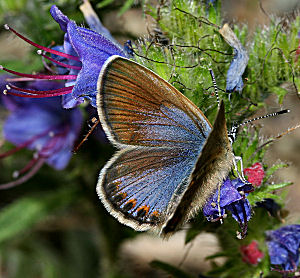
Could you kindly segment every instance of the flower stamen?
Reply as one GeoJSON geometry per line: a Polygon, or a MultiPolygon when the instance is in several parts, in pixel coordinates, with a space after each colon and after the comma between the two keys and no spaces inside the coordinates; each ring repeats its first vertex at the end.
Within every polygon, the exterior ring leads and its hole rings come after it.
{"type": "Polygon", "coordinates": [[[77,70],[81,70],[81,67],[77,66],[70,65],[56,60],[47,55],[42,52],[42,50],[38,50],[37,53],[38,54],[52,62],[57,64],[63,67],[77,70]]]}
{"type": "Polygon", "coordinates": [[[33,157],[34,158],[30,160],[21,170],[17,171],[16,170],[13,174],[13,177],[16,178],[25,173],[29,171],[36,163],[39,158],[33,157]]]}
{"type": "Polygon", "coordinates": [[[80,61],[78,57],[61,52],[53,49],[42,46],[30,40],[23,36],[15,30],[8,25],[6,24],[5,23],[4,28],[7,30],[11,31],[20,38],[28,43],[33,46],[40,49],[53,54],[73,60],[78,61],[80,61]]]}
{"type": "Polygon", "coordinates": [[[35,141],[36,140],[44,136],[48,133],[49,133],[49,130],[46,131],[41,133],[41,134],[34,136],[29,140],[18,146],[8,151],[1,154],[0,155],[0,159],[7,157],[25,148],[35,141]]]}
{"type": "Polygon", "coordinates": [[[2,184],[0,184],[0,190],[7,189],[14,187],[23,183],[30,179],[30,178],[36,174],[43,165],[45,161],[45,159],[43,158],[39,158],[41,159],[36,160],[36,162],[28,173],[20,178],[14,181],[2,184]]]}
{"type": "Polygon", "coordinates": [[[6,68],[1,65],[0,66],[0,70],[3,70],[12,74],[23,77],[27,77],[35,79],[39,79],[54,80],[75,80],[77,77],[77,75],[46,75],[40,74],[34,75],[36,74],[30,74],[20,73],[6,68]]]}
{"type": "MultiPolygon", "coordinates": [[[[13,89],[20,92],[27,93],[28,93],[32,95],[27,95],[29,97],[33,97],[35,96],[30,96],[33,95],[38,95],[38,97],[60,96],[61,95],[67,94],[71,92],[74,86],[70,86],[52,90],[43,90],[43,91],[28,89],[18,87],[11,84],[10,85],[6,85],[6,94],[13,94],[15,93],[8,91],[13,89]]],[[[22,94],[21,96],[27,96],[23,94],[22,94]]]]}

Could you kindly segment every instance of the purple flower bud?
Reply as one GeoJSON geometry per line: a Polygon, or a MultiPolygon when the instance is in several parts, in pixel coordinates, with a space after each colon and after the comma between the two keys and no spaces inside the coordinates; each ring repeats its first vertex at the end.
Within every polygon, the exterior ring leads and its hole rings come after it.
{"type": "Polygon", "coordinates": [[[244,72],[248,62],[249,58],[247,53],[243,46],[229,26],[226,23],[219,31],[229,45],[233,47],[234,53],[234,57],[231,63],[227,73],[226,86],[226,91],[230,93],[236,91],[241,92],[243,88],[243,83],[242,76],[244,72]]]}

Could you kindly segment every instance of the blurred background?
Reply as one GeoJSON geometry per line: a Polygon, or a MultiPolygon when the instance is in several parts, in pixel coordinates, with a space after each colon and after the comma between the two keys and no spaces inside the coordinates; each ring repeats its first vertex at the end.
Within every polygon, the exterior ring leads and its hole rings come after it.
{"type": "MultiPolygon", "coordinates": [[[[184,231],[179,232],[168,241],[143,233],[137,233],[121,225],[106,212],[95,193],[95,187],[100,169],[111,156],[114,150],[105,140],[92,135],[89,139],[73,157],[67,168],[62,171],[56,171],[46,165],[29,181],[15,188],[1,191],[0,204],[0,277],[79,277],[112,277],[121,270],[123,277],[167,277],[161,272],[149,267],[151,260],[160,260],[180,267],[195,275],[205,271],[209,268],[209,263],[203,258],[214,253],[219,249],[217,239],[211,234],[201,234],[191,244],[184,245],[184,231]],[[117,264],[119,269],[113,269],[117,264]]],[[[60,0],[56,1],[36,0],[0,0],[0,25],[7,23],[39,44],[47,46],[54,42],[60,45],[63,41],[63,33],[48,12],[52,4],[56,4],[68,17],[76,21],[78,25],[86,24],[78,6],[83,2],[76,0],[60,0]]],[[[122,44],[128,39],[135,40],[140,37],[147,36],[153,27],[151,18],[143,14],[144,1],[90,0],[105,27],[109,29],[113,36],[122,44]]],[[[289,187],[287,208],[291,212],[289,218],[298,220],[300,211],[300,128],[274,142],[268,151],[266,158],[269,165],[280,160],[289,164],[288,168],[279,171],[273,179],[293,181],[293,185],[289,187]]],[[[282,1],[278,0],[264,0],[260,1],[246,0],[228,0],[223,3],[224,18],[231,22],[245,22],[250,26],[249,37],[257,24],[269,25],[269,14],[273,13],[283,16],[294,16],[300,8],[299,0],[282,1]]],[[[43,67],[40,56],[36,55],[35,49],[2,28],[0,32],[0,63],[12,69],[27,73],[41,71],[43,67]]],[[[292,111],[285,117],[278,117],[261,121],[258,125],[263,125],[263,137],[273,137],[300,123],[300,103],[292,87],[279,108],[274,98],[266,99],[268,110],[260,110],[257,116],[279,109],[286,108],[292,111]]],[[[17,157],[17,161],[12,156],[0,162],[0,183],[7,182],[14,169],[19,168],[30,156],[30,152],[22,151],[17,157]]],[[[0,106],[0,122],[1,127],[8,112],[0,106]]],[[[86,120],[80,138],[89,131],[87,111],[86,120]]],[[[159,4],[155,1],[151,1],[154,7],[159,4]]],[[[3,143],[3,137],[0,137],[0,147],[3,143]]],[[[101,133],[100,126],[97,133],[101,133]]]]}

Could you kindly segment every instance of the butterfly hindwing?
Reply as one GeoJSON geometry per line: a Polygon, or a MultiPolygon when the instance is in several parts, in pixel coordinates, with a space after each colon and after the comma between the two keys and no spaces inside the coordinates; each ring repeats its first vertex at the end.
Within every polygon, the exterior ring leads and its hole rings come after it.
{"type": "Polygon", "coordinates": [[[114,215],[120,222],[138,230],[158,229],[162,225],[169,216],[166,213],[170,202],[178,203],[187,186],[193,168],[197,159],[197,154],[186,149],[154,148],[129,148],[118,151],[102,170],[100,174],[97,186],[97,191],[102,201],[110,213],[114,215]]]}

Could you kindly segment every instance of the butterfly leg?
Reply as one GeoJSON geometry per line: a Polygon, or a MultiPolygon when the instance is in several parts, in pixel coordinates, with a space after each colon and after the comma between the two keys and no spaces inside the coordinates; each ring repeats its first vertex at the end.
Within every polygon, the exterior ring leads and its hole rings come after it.
{"type": "Polygon", "coordinates": [[[222,217],[220,204],[221,192],[221,183],[219,183],[218,188],[218,198],[217,203],[219,215],[219,219],[221,224],[223,224],[223,220],[222,217]]]}
{"type": "Polygon", "coordinates": [[[243,166],[243,164],[242,157],[238,156],[235,156],[233,162],[235,171],[236,171],[239,178],[243,182],[248,183],[248,182],[244,176],[243,171],[244,171],[243,166]],[[241,167],[241,171],[239,171],[238,167],[237,162],[240,162],[241,167]]]}

